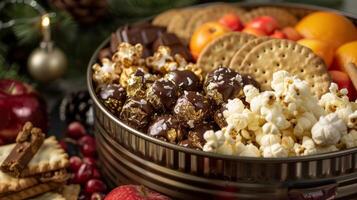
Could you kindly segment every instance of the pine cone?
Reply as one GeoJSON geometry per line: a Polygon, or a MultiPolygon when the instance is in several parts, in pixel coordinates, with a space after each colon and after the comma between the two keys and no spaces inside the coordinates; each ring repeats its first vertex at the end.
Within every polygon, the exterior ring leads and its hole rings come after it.
{"type": "Polygon", "coordinates": [[[77,91],[79,92],[75,92],[71,93],[64,98],[63,99],[60,106],[60,119],[68,124],[74,121],[78,121],[88,126],[92,126],[93,124],[93,114],[92,105],[93,103],[88,92],[89,91],[77,91]]]}
{"type": "Polygon", "coordinates": [[[79,22],[85,24],[89,24],[97,21],[103,17],[108,13],[108,4],[107,0],[49,0],[49,3],[53,5],[57,8],[68,12],[79,22]]]}

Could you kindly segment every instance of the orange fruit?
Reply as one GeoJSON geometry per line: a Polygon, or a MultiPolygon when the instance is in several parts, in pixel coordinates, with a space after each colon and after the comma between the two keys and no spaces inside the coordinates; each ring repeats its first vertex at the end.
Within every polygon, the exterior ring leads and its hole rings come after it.
{"type": "Polygon", "coordinates": [[[318,39],[327,42],[331,43],[335,49],[345,43],[352,41],[357,40],[357,29],[351,21],[345,17],[331,12],[314,12],[303,18],[295,27],[298,32],[305,38],[314,39],[318,39]]]}
{"type": "Polygon", "coordinates": [[[334,54],[334,49],[330,44],[319,40],[313,39],[302,39],[297,41],[299,44],[309,48],[317,55],[321,57],[325,62],[325,63],[328,67],[331,66],[333,60],[334,54]]]}
{"type": "Polygon", "coordinates": [[[353,62],[356,66],[357,64],[357,41],[353,41],[345,44],[341,46],[336,50],[334,60],[334,64],[336,65],[337,69],[344,70],[345,70],[345,66],[349,63],[353,62]]]}
{"type": "Polygon", "coordinates": [[[200,53],[206,45],[214,39],[228,32],[230,32],[230,29],[229,29],[223,25],[217,22],[207,22],[202,25],[198,28],[196,29],[191,38],[190,41],[189,45],[191,53],[195,59],[197,59],[200,53]]]}

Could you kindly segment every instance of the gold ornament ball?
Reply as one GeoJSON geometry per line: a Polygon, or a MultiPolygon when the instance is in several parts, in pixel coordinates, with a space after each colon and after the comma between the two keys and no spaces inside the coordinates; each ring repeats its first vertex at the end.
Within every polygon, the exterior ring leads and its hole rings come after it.
{"type": "Polygon", "coordinates": [[[65,73],[67,66],[67,60],[65,54],[59,49],[54,47],[50,49],[46,48],[38,48],[33,51],[30,56],[28,62],[28,70],[32,77],[37,80],[43,82],[47,82],[55,80],[59,78],[65,73]]]}

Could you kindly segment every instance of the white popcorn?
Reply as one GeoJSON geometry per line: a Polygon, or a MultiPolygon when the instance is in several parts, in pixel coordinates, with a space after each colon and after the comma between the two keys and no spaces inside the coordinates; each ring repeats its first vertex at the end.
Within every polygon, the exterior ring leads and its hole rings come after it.
{"type": "Polygon", "coordinates": [[[258,96],[259,94],[259,90],[252,85],[248,85],[244,86],[243,90],[245,97],[246,102],[251,103],[251,102],[253,98],[258,96]]]}
{"type": "Polygon", "coordinates": [[[271,88],[278,93],[283,93],[283,92],[285,88],[284,84],[286,80],[286,79],[290,78],[290,74],[286,71],[282,70],[279,71],[274,73],[272,79],[271,84],[271,88]]]}
{"type": "Polygon", "coordinates": [[[320,117],[319,121],[312,127],[311,131],[314,142],[319,145],[335,145],[340,140],[341,136],[347,134],[347,129],[346,124],[342,121],[344,120],[340,119],[336,113],[332,113],[325,116],[320,117]]]}
{"type": "Polygon", "coordinates": [[[274,124],[280,129],[282,130],[287,128],[290,127],[290,123],[285,117],[283,113],[282,107],[277,104],[274,104],[270,106],[263,106],[261,109],[261,114],[264,118],[265,120],[274,124]]]}
{"type": "Polygon", "coordinates": [[[326,112],[331,113],[335,112],[335,111],[346,107],[351,106],[349,99],[347,95],[347,90],[345,89],[338,90],[338,87],[336,83],[331,83],[330,88],[329,87],[330,92],[323,95],[321,97],[319,101],[320,106],[322,106],[326,112]]]}
{"type": "Polygon", "coordinates": [[[253,144],[249,144],[247,145],[246,145],[244,149],[239,155],[239,156],[254,157],[261,157],[261,153],[258,148],[254,145],[253,144]]]}
{"type": "Polygon", "coordinates": [[[259,114],[254,113],[247,109],[246,109],[242,112],[247,116],[248,122],[248,124],[247,129],[255,132],[259,130],[260,128],[261,130],[261,126],[262,122],[261,124],[262,119],[259,114]]]}
{"type": "Polygon", "coordinates": [[[239,113],[234,113],[236,114],[231,114],[227,119],[226,117],[226,121],[229,126],[231,126],[238,132],[247,127],[248,125],[248,119],[246,115],[239,113]]]}
{"type": "Polygon", "coordinates": [[[348,103],[348,105],[341,107],[334,112],[335,113],[343,120],[344,120],[345,123],[348,123],[349,119],[349,117],[353,112],[351,107],[348,103]]]}
{"type": "Polygon", "coordinates": [[[243,103],[240,99],[236,98],[234,99],[229,99],[227,104],[225,106],[226,110],[224,110],[223,114],[225,118],[229,117],[230,115],[238,113],[242,113],[245,107],[243,103]]]}
{"type": "Polygon", "coordinates": [[[266,147],[271,146],[273,145],[281,142],[281,135],[273,134],[266,134],[265,136],[264,134],[260,140],[260,143],[259,143],[263,149],[266,147]]]}
{"type": "Polygon", "coordinates": [[[295,143],[294,148],[296,155],[312,155],[317,153],[317,151],[316,146],[314,142],[310,137],[304,136],[302,142],[302,144],[295,143]]]}
{"type": "Polygon", "coordinates": [[[283,136],[281,139],[281,145],[286,149],[290,151],[293,151],[294,146],[295,142],[294,138],[291,136],[283,136]]]}
{"type": "Polygon", "coordinates": [[[347,124],[348,128],[352,129],[356,129],[357,131],[357,109],[355,112],[351,113],[348,117],[347,124]]]}
{"type": "Polygon", "coordinates": [[[343,144],[347,147],[345,148],[349,148],[356,147],[357,145],[357,130],[351,130],[348,134],[344,135],[341,139],[342,144],[343,144]]]}
{"type": "Polygon", "coordinates": [[[209,130],[204,133],[204,138],[206,141],[205,145],[203,147],[203,151],[212,152],[216,152],[218,147],[222,145],[225,141],[225,137],[222,131],[218,131],[214,132],[213,130],[209,130]]]}
{"type": "Polygon", "coordinates": [[[288,152],[281,144],[277,143],[274,144],[270,146],[264,147],[263,152],[263,157],[286,157],[288,156],[288,152]]]}
{"type": "Polygon", "coordinates": [[[302,136],[306,135],[306,132],[310,134],[310,131],[313,126],[317,121],[317,120],[314,115],[310,112],[305,112],[301,115],[297,116],[296,121],[296,123],[294,129],[294,135],[300,138],[302,138],[302,136]]]}
{"type": "Polygon", "coordinates": [[[264,124],[262,128],[263,135],[264,134],[272,134],[276,135],[281,133],[280,132],[278,128],[275,124],[268,122],[264,124]]]}
{"type": "Polygon", "coordinates": [[[243,151],[244,149],[244,144],[240,142],[240,137],[236,137],[234,140],[229,131],[228,129],[222,129],[222,130],[214,132],[213,130],[206,131],[204,134],[204,139],[206,140],[206,144],[203,147],[203,151],[209,152],[213,152],[226,155],[237,155],[243,151]]]}
{"type": "Polygon", "coordinates": [[[260,113],[262,107],[268,104],[274,103],[276,99],[275,95],[273,91],[266,91],[259,94],[259,95],[251,99],[250,106],[251,111],[256,113],[260,113]]]}
{"type": "Polygon", "coordinates": [[[331,146],[318,146],[316,149],[316,153],[320,154],[325,153],[336,151],[339,149],[334,145],[329,145],[331,146]]]}

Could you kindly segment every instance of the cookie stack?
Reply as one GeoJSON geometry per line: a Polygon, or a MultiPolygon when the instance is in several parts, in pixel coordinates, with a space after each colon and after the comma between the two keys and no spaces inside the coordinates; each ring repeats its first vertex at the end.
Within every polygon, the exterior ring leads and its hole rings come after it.
{"type": "Polygon", "coordinates": [[[69,177],[69,175],[66,170],[69,164],[68,156],[59,144],[55,137],[49,137],[45,139],[45,135],[40,129],[36,128],[30,123],[28,121],[18,135],[15,144],[11,144],[0,147],[0,199],[5,200],[17,200],[33,198],[34,199],[77,199],[80,187],[75,185],[65,186],[66,182],[69,177]]]}

